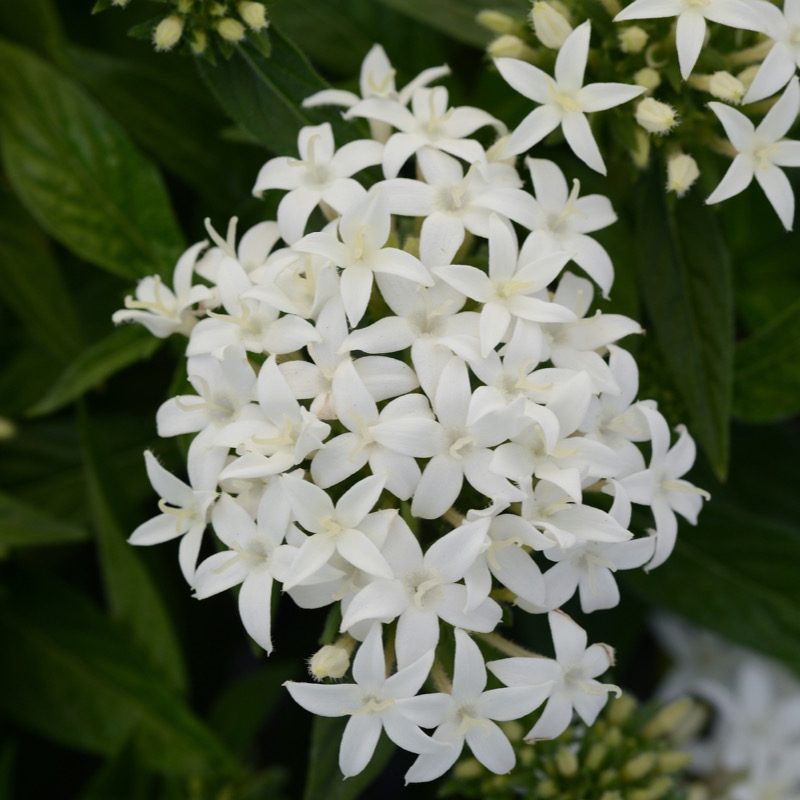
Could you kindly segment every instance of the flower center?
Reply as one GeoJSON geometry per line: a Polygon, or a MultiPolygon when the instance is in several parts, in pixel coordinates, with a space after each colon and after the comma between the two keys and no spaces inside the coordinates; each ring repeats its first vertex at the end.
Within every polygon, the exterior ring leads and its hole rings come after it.
{"type": "Polygon", "coordinates": [[[439,576],[427,570],[421,570],[410,573],[405,579],[404,583],[406,590],[410,596],[412,604],[419,610],[424,611],[430,609],[441,598],[441,580],[439,576]]]}
{"type": "Polygon", "coordinates": [[[564,113],[582,112],[582,106],[578,100],[575,92],[565,91],[557,87],[556,83],[551,83],[550,90],[551,97],[554,104],[561,108],[564,113]]]}

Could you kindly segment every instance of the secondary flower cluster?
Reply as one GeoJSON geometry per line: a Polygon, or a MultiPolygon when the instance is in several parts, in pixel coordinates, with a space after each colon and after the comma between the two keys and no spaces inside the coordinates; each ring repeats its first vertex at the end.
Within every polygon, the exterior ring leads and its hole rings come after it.
{"type": "Polygon", "coordinates": [[[696,629],[676,619],[666,617],[657,619],[656,630],[662,643],[675,661],[660,691],[665,698],[689,693],[707,703],[712,713],[711,726],[704,725],[705,719],[698,719],[692,748],[692,770],[708,782],[710,800],[793,800],[800,795],[800,765],[796,756],[800,749],[800,682],[779,664],[751,651],[736,646],[708,632],[696,629]]]}
{"type": "Polygon", "coordinates": [[[543,139],[560,125],[568,145],[591,169],[606,171],[584,113],[607,109],[640,95],[634,115],[612,119],[611,139],[627,148],[638,168],[648,165],[652,146],[665,150],[669,189],[682,196],[700,176],[697,160],[685,151],[711,150],[734,158],[729,169],[706,201],[712,205],[737,195],[755,179],[787,229],[793,228],[795,196],[782,168],[800,166],[800,142],[785,139],[800,113],[800,86],[794,72],[800,62],[800,5],[794,0],[785,0],[783,11],[767,0],[636,0],[623,8],[617,0],[571,4],[572,15],[595,16],[603,33],[598,49],[591,51],[591,71],[600,82],[584,85],[584,73],[590,53],[590,22],[584,21],[573,29],[571,11],[557,1],[535,0],[529,17],[534,34],[520,21],[499,12],[483,11],[478,20],[501,35],[488,46],[499,71],[513,88],[539,105],[512,134],[509,152],[521,152],[543,139]],[[709,96],[717,99],[707,104],[716,120],[703,108],[709,96]],[[543,70],[554,62],[554,78],[543,70]],[[727,139],[718,136],[717,121],[721,124],[727,139]],[[605,82],[611,79],[623,79],[625,84],[605,82]],[[743,103],[743,112],[732,107],[743,103]],[[709,71],[697,71],[697,64],[709,71]]]}
{"type": "Polygon", "coordinates": [[[276,221],[261,222],[236,241],[235,219],[223,238],[207,225],[214,247],[198,242],[179,259],[171,288],[156,277],[144,279],[114,320],[139,322],[157,336],[185,334],[189,393],[167,400],[156,415],[160,436],[194,435],[188,454],[188,483],[167,472],[150,452],[144,458],[162,513],[135,530],[130,541],[143,546],[180,538],[179,566],[199,599],[239,586],[239,609],[245,630],[268,652],[272,651],[270,598],[274,581],[301,608],[339,607],[342,637],[313,656],[310,670],[317,680],[344,678],[357,645],[348,682],[287,684],[296,701],[316,714],[349,717],[340,752],[342,773],[355,775],[369,762],[382,729],[397,745],[419,755],[406,780],[431,781],[455,763],[465,743],[488,769],[505,773],[514,765],[514,752],[498,724],[542,709],[527,739],[558,737],[577,713],[588,726],[616,687],[598,682],[613,661],[610,647],[588,644],[585,631],[558,609],[577,593],[585,613],[617,605],[616,570],[663,564],[676,541],[676,513],[695,523],[704,494],[682,478],[696,458],[693,441],[682,426],[674,443],[667,423],[652,401],[637,401],[637,363],[616,342],[641,330],[634,320],[593,310],[595,282],[605,296],[614,282],[611,258],[591,234],[616,220],[610,202],[600,195],[583,196],[549,160],[528,159],[534,194],[525,190],[503,138],[487,149],[473,134],[485,128],[504,135],[504,124],[477,108],[449,106],[447,89],[428,85],[447,70],[430,70],[399,92],[387,56],[376,46],[363,64],[362,96],[327,92],[308,103],[337,102],[372,123],[375,138],[336,146],[328,124],[301,129],[297,157],[274,157],[259,172],[254,192],[282,191],[276,221]],[[532,655],[494,632],[504,615],[499,600],[548,617],[556,658],[532,655]],[[655,531],[636,539],[629,529],[632,502],[651,509],[655,531]],[[486,664],[473,635],[508,657],[486,664]],[[212,553],[199,559],[208,523],[214,531],[212,553]],[[486,666],[504,688],[487,688],[486,666]],[[418,694],[429,678],[438,691],[418,694]]]}

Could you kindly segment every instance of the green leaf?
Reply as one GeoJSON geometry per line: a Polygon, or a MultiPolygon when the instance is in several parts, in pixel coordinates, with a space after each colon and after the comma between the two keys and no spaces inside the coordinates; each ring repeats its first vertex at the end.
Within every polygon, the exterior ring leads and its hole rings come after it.
{"type": "Polygon", "coordinates": [[[251,742],[274,708],[284,690],[282,684],[293,676],[295,669],[294,662],[278,661],[268,664],[230,684],[215,702],[209,714],[210,724],[222,741],[236,754],[244,755],[251,742]]]}
{"type": "Polygon", "coordinates": [[[153,784],[153,776],[145,771],[137,761],[132,747],[124,747],[120,752],[106,762],[92,777],[80,793],[78,800],[141,800],[149,800],[154,797],[153,784]]]}
{"type": "Polygon", "coordinates": [[[800,301],[795,301],[768,324],[737,345],[735,356],[734,413],[738,418],[749,422],[764,423],[789,418],[800,412],[800,301]]]}
{"type": "Polygon", "coordinates": [[[494,36],[489,31],[481,27],[476,21],[477,14],[488,7],[497,11],[501,11],[518,18],[524,18],[530,9],[530,4],[523,0],[494,0],[490,4],[483,0],[423,0],[378,0],[383,5],[403,13],[458,40],[471,45],[482,48],[494,36]]]}
{"type": "Polygon", "coordinates": [[[47,239],[38,227],[12,194],[0,187],[0,297],[22,322],[30,338],[61,361],[69,360],[81,348],[81,334],[77,316],[59,268],[47,239]]]}
{"type": "Polygon", "coordinates": [[[333,125],[338,144],[353,136],[356,126],[343,123],[340,112],[327,109],[303,109],[301,103],[307,96],[327,87],[299,49],[271,27],[272,55],[268,58],[245,45],[238,47],[232,57],[213,66],[200,59],[197,63],[201,75],[222,107],[240,127],[271,151],[278,153],[295,153],[297,149],[297,134],[301,127],[328,121],[333,125]]]}
{"type": "Polygon", "coordinates": [[[106,597],[112,618],[125,625],[140,648],[164,674],[172,685],[184,689],[186,682],[185,667],[173,626],[162,599],[135,548],[127,543],[126,537],[115,518],[110,501],[113,493],[111,487],[115,474],[108,464],[101,461],[98,445],[85,410],[81,408],[80,419],[88,503],[98,547],[101,573],[106,597]]]}
{"type": "Polygon", "coordinates": [[[10,44],[0,42],[0,131],[5,169],[18,196],[44,229],[77,255],[126,279],[170,271],[184,244],[164,186],[155,167],[138,152],[123,129],[70,80],[30,52],[10,44]]]}
{"type": "Polygon", "coordinates": [[[53,576],[27,572],[6,574],[6,590],[0,602],[0,635],[4,644],[0,657],[0,707],[15,721],[62,745],[106,756],[117,754],[130,740],[147,767],[163,773],[193,776],[233,772],[237,764],[221,743],[164,682],[161,675],[132,644],[128,635],[77,592],[53,576]]]}
{"type": "Polygon", "coordinates": [[[338,753],[344,727],[347,720],[342,718],[315,717],[312,726],[311,744],[309,753],[304,800],[355,800],[370,786],[387,765],[395,750],[394,746],[385,735],[381,737],[374,756],[364,771],[357,775],[344,780],[338,766],[338,753]]]}
{"type": "Polygon", "coordinates": [[[666,197],[660,170],[658,164],[645,184],[638,208],[638,267],[644,302],[655,337],[673,383],[688,409],[688,426],[702,446],[716,474],[723,479],[728,469],[733,360],[733,294],[730,262],[714,217],[694,192],[681,200],[666,197]]]}
{"type": "Polygon", "coordinates": [[[57,378],[45,396],[38,401],[29,411],[30,416],[39,416],[51,413],[76,400],[114,375],[135,363],[150,358],[165,341],[154,336],[138,325],[125,325],[115,329],[104,338],[84,350],[57,378]]]}
{"type": "Polygon", "coordinates": [[[14,796],[13,789],[13,777],[17,747],[14,742],[5,742],[0,750],[0,800],[13,800],[14,796]]]}
{"type": "Polygon", "coordinates": [[[26,0],[23,14],[19,5],[12,3],[0,3],[0,31],[3,31],[3,36],[35,51],[40,55],[51,60],[60,60],[63,54],[64,34],[53,0],[26,0]]]}
{"type": "Polygon", "coordinates": [[[57,519],[4,493],[0,493],[0,548],[66,544],[85,540],[88,536],[87,531],[81,527],[57,519]]]}

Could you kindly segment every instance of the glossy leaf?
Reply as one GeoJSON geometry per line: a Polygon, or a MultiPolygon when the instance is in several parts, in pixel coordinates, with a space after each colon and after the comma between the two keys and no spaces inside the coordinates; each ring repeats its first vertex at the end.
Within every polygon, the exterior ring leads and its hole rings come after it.
{"type": "Polygon", "coordinates": [[[297,151],[297,133],[301,127],[328,121],[333,124],[338,144],[352,136],[357,127],[343,123],[340,112],[327,109],[303,109],[301,105],[304,98],[328,86],[315,71],[301,51],[272,27],[270,34],[272,53],[268,58],[256,50],[242,45],[231,58],[212,65],[204,61],[198,61],[198,69],[211,91],[222,107],[242,129],[271,152],[294,155],[297,151]]]}
{"type": "Polygon", "coordinates": [[[185,667],[171,618],[137,550],[127,543],[127,538],[114,515],[112,503],[114,479],[114,471],[104,461],[94,433],[85,410],[81,408],[80,421],[88,505],[97,542],[102,580],[111,616],[129,629],[134,640],[164,674],[171,685],[183,688],[186,682],[185,667]]]}
{"type": "Polygon", "coordinates": [[[158,171],[136,149],[123,129],[75,84],[27,50],[8,44],[0,44],[0,68],[1,136],[5,169],[19,198],[44,229],[80,257],[127,279],[170,271],[184,244],[158,171]]]}
{"type": "Polygon", "coordinates": [[[800,301],[795,301],[769,323],[737,345],[735,358],[734,411],[738,419],[759,423],[773,422],[791,417],[800,412],[800,301]]]}
{"type": "Polygon", "coordinates": [[[19,500],[5,493],[0,493],[0,548],[67,544],[85,540],[89,535],[84,528],[65,522],[19,500]]]}
{"type": "Polygon", "coordinates": [[[698,197],[691,194],[675,202],[665,194],[660,173],[654,172],[644,184],[637,223],[639,277],[649,322],[674,386],[688,410],[688,427],[701,444],[716,474],[723,478],[728,469],[734,338],[731,266],[714,217],[698,197]]]}
{"type": "Polygon", "coordinates": [[[62,745],[106,756],[115,754],[130,740],[146,766],[164,773],[196,776],[233,771],[237,766],[228,752],[213,734],[168,687],[150,663],[131,642],[129,635],[77,592],[54,577],[25,572],[7,576],[7,590],[0,602],[0,634],[4,643],[0,658],[0,679],[5,690],[0,694],[0,707],[17,722],[62,745]]]}
{"type": "Polygon", "coordinates": [[[76,400],[117,373],[137,362],[149,358],[165,341],[155,337],[138,325],[124,325],[114,330],[105,337],[85,350],[58,376],[45,396],[38,401],[30,410],[31,416],[39,416],[51,413],[76,400]]]}

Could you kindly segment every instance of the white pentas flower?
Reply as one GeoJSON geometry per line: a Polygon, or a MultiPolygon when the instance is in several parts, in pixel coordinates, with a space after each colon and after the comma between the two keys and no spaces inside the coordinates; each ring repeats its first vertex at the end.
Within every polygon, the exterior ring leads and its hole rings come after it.
{"type": "Polygon", "coordinates": [[[516,761],[514,750],[506,736],[496,722],[514,720],[529,714],[542,703],[550,691],[548,683],[536,688],[526,686],[486,690],[487,676],[483,657],[478,647],[463,630],[457,629],[455,633],[456,643],[452,686],[449,694],[429,695],[418,698],[416,703],[439,707],[436,731],[431,738],[444,746],[432,752],[421,754],[405,775],[407,783],[433,780],[446,772],[455,762],[466,744],[478,761],[491,771],[500,774],[509,773],[516,761]]]}
{"type": "Polygon", "coordinates": [[[432,649],[424,653],[418,659],[387,678],[381,631],[381,626],[375,624],[355,655],[352,672],[354,683],[324,684],[287,682],[285,685],[296,702],[313,713],[328,717],[349,716],[339,751],[339,765],[343,775],[349,777],[360,773],[371,759],[382,731],[396,744],[403,749],[418,753],[435,751],[441,746],[420,730],[420,725],[425,723],[427,715],[419,713],[410,701],[415,698],[430,671],[434,656],[432,649]]]}
{"type": "Polygon", "coordinates": [[[587,725],[592,725],[606,703],[609,692],[620,692],[616,686],[601,683],[595,679],[606,672],[613,663],[613,652],[606,645],[594,644],[588,647],[586,632],[563,612],[554,611],[547,614],[555,651],[556,659],[537,657],[514,657],[491,662],[486,666],[508,687],[529,687],[538,694],[547,686],[547,702],[540,717],[526,736],[527,741],[556,738],[569,726],[574,710],[587,725]]]}
{"type": "Polygon", "coordinates": [[[784,138],[800,114],[800,82],[796,76],[791,81],[781,96],[757,127],[743,114],[725,104],[713,102],[708,105],[720,120],[731,143],[737,154],[722,180],[706,201],[711,205],[736,195],[748,187],[755,178],[787,230],[793,229],[795,202],[793,189],[781,167],[800,166],[800,142],[784,138]]]}
{"type": "Polygon", "coordinates": [[[800,41],[797,34],[800,29],[800,4],[795,0],[784,0],[782,12],[771,4],[760,5],[759,10],[764,16],[764,32],[774,43],[759,68],[743,99],[744,103],[756,102],[772,95],[781,89],[794,76],[800,61],[800,41]]]}
{"type": "Polygon", "coordinates": [[[155,337],[164,338],[174,333],[188,334],[196,323],[197,315],[193,307],[212,300],[212,291],[204,285],[193,285],[192,279],[198,258],[208,243],[203,241],[193,245],[178,259],[173,276],[173,288],[166,287],[159,275],[144,277],[137,285],[134,296],[125,297],[125,308],[115,312],[111,318],[115,323],[136,322],[147,328],[155,337]]]}
{"type": "Polygon", "coordinates": [[[321,203],[325,203],[340,214],[365,192],[363,187],[350,176],[366,168],[380,163],[383,149],[379,142],[361,140],[348,143],[336,150],[330,123],[318,125],[302,128],[297,139],[300,158],[278,157],[267,162],[259,173],[253,191],[258,196],[271,189],[289,190],[278,206],[278,224],[282,238],[290,244],[295,242],[302,236],[311,212],[321,203]]]}
{"type": "Polygon", "coordinates": [[[468,106],[453,108],[448,106],[449,94],[445,87],[417,88],[411,98],[411,110],[398,101],[373,97],[362,101],[347,111],[347,117],[361,117],[390,124],[397,131],[387,140],[383,154],[383,169],[386,178],[394,178],[409,158],[423,148],[428,147],[446,152],[472,163],[485,159],[484,150],[477,141],[468,137],[482,127],[493,126],[501,135],[507,131],[504,124],[483,110],[468,106]]]}
{"type": "MultiPolygon", "coordinates": [[[[529,162],[535,197],[512,165],[504,138],[485,149],[487,125],[504,132],[504,125],[478,108],[448,108],[447,90],[424,87],[444,70],[434,68],[398,92],[385,52],[376,47],[364,63],[360,98],[333,91],[310,101],[339,103],[372,123],[377,142],[354,142],[335,151],[329,126],[308,127],[299,133],[301,159],[275,158],[263,168],[257,187],[287,190],[276,220],[264,219],[237,240],[235,217],[223,237],[207,225],[214,247],[195,246],[180,261],[172,292],[153,278],[140,285],[140,305],[120,315],[144,323],[155,335],[188,334],[185,364],[190,387],[161,405],[156,420],[160,436],[191,435],[185,484],[145,456],[161,513],[133,532],[136,545],[180,539],[179,566],[199,599],[234,589],[244,630],[268,652],[273,648],[270,595],[278,589],[300,609],[329,609],[342,630],[310,660],[313,678],[347,683],[288,684],[292,697],[315,714],[350,717],[339,753],[344,775],[358,774],[370,760],[382,730],[400,747],[420,756],[406,778],[428,781],[448,770],[465,744],[487,768],[502,773],[513,766],[513,751],[495,723],[525,715],[547,700],[531,736],[559,736],[574,710],[590,725],[612,688],[596,680],[610,665],[610,649],[588,644],[581,628],[555,610],[577,592],[585,612],[608,608],[620,602],[614,572],[665,559],[676,537],[676,513],[694,521],[702,499],[684,478],[695,452],[685,432],[670,449],[667,423],[648,400],[639,400],[636,361],[616,344],[641,328],[631,319],[594,308],[595,283],[606,296],[615,276],[608,254],[591,236],[616,218],[606,197],[582,196],[558,167],[538,158],[529,162]],[[467,631],[509,656],[521,650],[496,632],[513,604],[515,614],[548,612],[557,658],[510,658],[490,666],[509,687],[487,690],[483,657],[467,631]],[[656,536],[632,535],[627,497],[654,513],[656,536]],[[354,175],[380,162],[387,177],[367,189],[354,175]],[[217,546],[196,566],[207,526],[217,546]],[[452,685],[446,677],[454,631],[457,646],[452,685]],[[563,270],[572,259],[592,280],[563,270]],[[437,691],[420,694],[429,676],[437,691]],[[318,229],[304,233],[311,220],[323,220],[318,229]]],[[[590,31],[587,23],[564,35],[553,79],[534,71],[534,93],[549,109],[535,111],[536,126],[555,112],[576,152],[602,168],[583,111],[615,105],[640,90],[622,85],[582,84],[590,31]]],[[[532,126],[530,118],[511,138],[518,146],[532,126]]]]}
{"type": "Polygon", "coordinates": [[[635,0],[615,16],[615,21],[619,22],[637,19],[647,19],[671,17],[677,17],[676,32],[676,45],[682,78],[686,79],[692,71],[702,50],[706,35],[707,21],[745,30],[758,31],[764,30],[761,8],[761,4],[736,0],[635,0]]]}
{"type": "Polygon", "coordinates": [[[496,59],[495,63],[502,76],[516,91],[540,105],[529,114],[512,133],[505,146],[505,152],[509,155],[524,153],[560,126],[567,142],[575,154],[591,168],[605,175],[606,168],[585,113],[605,110],[629,101],[643,93],[645,87],[616,83],[584,84],[591,32],[590,22],[586,21],[571,33],[559,50],[556,61],[554,78],[531,64],[517,59],[505,58],[496,59]]]}

